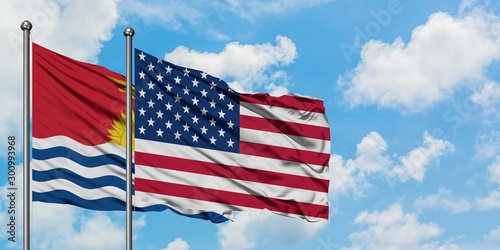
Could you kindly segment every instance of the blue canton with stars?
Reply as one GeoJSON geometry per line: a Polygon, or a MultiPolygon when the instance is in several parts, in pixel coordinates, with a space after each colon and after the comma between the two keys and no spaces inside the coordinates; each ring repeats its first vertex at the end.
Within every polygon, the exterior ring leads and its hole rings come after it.
{"type": "Polygon", "coordinates": [[[175,65],[152,56],[135,48],[135,134],[136,138],[162,142],[234,152],[239,152],[239,94],[231,89],[224,81],[200,71],[175,65]]]}

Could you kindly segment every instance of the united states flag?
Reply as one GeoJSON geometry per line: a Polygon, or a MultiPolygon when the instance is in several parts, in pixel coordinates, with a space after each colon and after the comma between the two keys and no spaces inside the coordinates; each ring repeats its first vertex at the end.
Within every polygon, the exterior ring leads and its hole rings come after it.
{"type": "Polygon", "coordinates": [[[290,95],[275,97],[265,94],[241,94],[234,91],[222,80],[200,71],[175,65],[135,49],[135,195],[135,205],[139,207],[166,205],[176,212],[188,216],[208,219],[214,222],[221,222],[232,218],[232,212],[254,209],[267,209],[278,214],[315,221],[328,218],[328,200],[330,144],[329,128],[322,100],[290,95]]]}

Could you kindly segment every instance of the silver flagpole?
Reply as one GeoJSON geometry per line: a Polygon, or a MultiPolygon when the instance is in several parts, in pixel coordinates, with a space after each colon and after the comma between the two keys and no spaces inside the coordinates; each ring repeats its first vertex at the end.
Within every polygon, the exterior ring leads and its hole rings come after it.
{"type": "Polygon", "coordinates": [[[30,250],[30,211],[31,193],[30,182],[31,178],[30,157],[30,107],[31,103],[30,98],[30,50],[31,46],[30,39],[30,31],[32,28],[32,23],[26,20],[21,23],[21,28],[23,31],[23,167],[23,196],[23,250],[30,250]]]}
{"type": "Polygon", "coordinates": [[[128,26],[124,31],[124,35],[126,38],[126,106],[126,250],[132,250],[132,39],[135,33],[133,29],[128,26]]]}

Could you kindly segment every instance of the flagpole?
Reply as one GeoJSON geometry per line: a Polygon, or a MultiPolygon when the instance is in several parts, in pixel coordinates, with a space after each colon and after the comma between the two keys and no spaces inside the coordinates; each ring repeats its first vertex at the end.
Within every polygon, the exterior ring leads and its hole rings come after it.
{"type": "Polygon", "coordinates": [[[134,35],[134,31],[131,27],[127,27],[123,32],[126,39],[126,109],[126,250],[132,250],[132,39],[134,35]]]}
{"type": "Polygon", "coordinates": [[[30,32],[32,28],[32,23],[26,20],[21,23],[21,28],[23,31],[23,167],[23,221],[23,250],[30,250],[30,209],[31,195],[30,182],[31,178],[30,157],[30,87],[30,49],[31,45],[30,40],[30,32]]]}

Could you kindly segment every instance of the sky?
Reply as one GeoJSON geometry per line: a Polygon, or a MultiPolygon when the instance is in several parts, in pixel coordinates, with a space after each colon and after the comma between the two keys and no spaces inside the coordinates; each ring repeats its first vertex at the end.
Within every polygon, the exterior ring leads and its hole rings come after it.
{"type": "MultiPolygon", "coordinates": [[[[75,59],[101,65],[125,75],[125,27],[135,29],[134,47],[177,64],[202,70],[226,80],[231,87],[241,92],[264,92],[276,95],[292,93],[323,99],[331,131],[331,145],[329,201],[330,219],[316,223],[279,216],[266,211],[236,213],[233,221],[217,224],[177,215],[169,211],[134,214],[134,249],[156,250],[219,249],[225,250],[270,249],[305,249],[320,250],[343,249],[498,249],[500,239],[500,2],[484,0],[419,0],[219,0],[215,1],[61,0],[30,1],[26,0],[1,0],[0,5],[0,55],[1,79],[0,104],[2,111],[0,118],[0,249],[22,249],[22,243],[22,39],[21,22],[29,19],[33,24],[31,41],[75,59]],[[13,135],[16,147],[16,243],[8,240],[9,209],[7,144],[13,135]]],[[[34,202],[32,214],[32,249],[125,249],[125,214],[121,212],[95,212],[72,206],[34,202]]]]}

